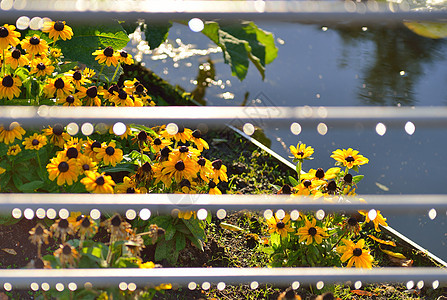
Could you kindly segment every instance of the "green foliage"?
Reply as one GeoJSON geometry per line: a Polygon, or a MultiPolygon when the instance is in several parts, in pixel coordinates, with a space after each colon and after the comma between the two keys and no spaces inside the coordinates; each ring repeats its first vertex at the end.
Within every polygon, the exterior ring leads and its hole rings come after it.
{"type": "Polygon", "coordinates": [[[160,46],[160,44],[164,42],[167,38],[169,33],[169,31],[172,26],[172,22],[160,23],[156,23],[148,21],[146,21],[146,23],[144,27],[145,38],[149,45],[150,49],[154,49],[160,46]]]}

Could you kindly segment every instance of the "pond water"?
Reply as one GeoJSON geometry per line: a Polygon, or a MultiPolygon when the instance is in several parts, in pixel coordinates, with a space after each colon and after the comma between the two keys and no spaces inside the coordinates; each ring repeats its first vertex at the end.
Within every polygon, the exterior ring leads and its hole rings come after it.
{"type": "MultiPolygon", "coordinates": [[[[421,37],[399,24],[388,26],[330,26],[256,22],[260,28],[274,33],[276,44],[279,50],[277,59],[266,68],[266,77],[264,82],[254,65],[250,65],[247,77],[243,82],[232,76],[229,66],[224,64],[222,54],[203,34],[191,32],[187,26],[175,24],[169,33],[169,42],[153,53],[140,45],[139,50],[145,65],[173,85],[177,85],[190,92],[204,105],[229,106],[371,106],[445,106],[447,102],[447,59],[447,40],[435,40],[421,37]]],[[[288,147],[300,141],[315,148],[314,161],[305,162],[304,169],[333,166],[334,162],[330,157],[331,152],[339,148],[354,148],[370,159],[370,164],[360,167],[360,173],[366,176],[357,189],[358,194],[445,194],[447,160],[443,157],[447,144],[447,132],[445,128],[431,129],[417,129],[411,136],[402,128],[389,128],[383,136],[358,124],[349,129],[328,128],[328,132],[323,136],[315,130],[304,130],[298,135],[294,135],[289,128],[273,128],[260,121],[253,124],[262,128],[266,138],[261,141],[286,159],[290,154],[288,147]]],[[[426,216],[388,216],[389,225],[443,259],[447,260],[446,212],[438,212],[438,217],[433,221],[426,216]]]]}

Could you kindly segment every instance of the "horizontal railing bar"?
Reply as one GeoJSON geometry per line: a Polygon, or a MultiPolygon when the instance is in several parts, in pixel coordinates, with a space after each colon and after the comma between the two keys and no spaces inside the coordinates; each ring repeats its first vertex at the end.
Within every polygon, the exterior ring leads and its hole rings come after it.
{"type": "Polygon", "coordinates": [[[352,127],[354,122],[374,126],[379,122],[383,122],[388,126],[402,126],[408,121],[414,122],[417,127],[430,127],[441,128],[447,126],[447,107],[313,107],[308,106],[296,107],[195,107],[183,106],[171,107],[77,107],[43,106],[38,107],[26,106],[4,106],[0,111],[0,124],[16,121],[26,126],[33,125],[46,125],[54,123],[68,124],[70,122],[103,122],[111,124],[117,122],[153,125],[165,124],[171,122],[181,122],[184,126],[201,124],[214,125],[222,125],[226,123],[236,126],[238,121],[242,124],[246,122],[256,124],[261,121],[273,125],[285,125],[290,126],[292,122],[297,122],[303,126],[316,124],[322,122],[339,127],[352,127]]]}
{"type": "Polygon", "coordinates": [[[0,281],[0,290],[7,282],[14,288],[29,288],[31,283],[40,285],[47,282],[53,289],[56,284],[61,283],[66,287],[71,283],[75,283],[77,287],[81,288],[85,285],[96,287],[104,287],[117,286],[123,282],[127,285],[133,282],[137,287],[154,286],[164,283],[170,283],[174,285],[187,286],[191,281],[199,285],[205,282],[215,285],[222,282],[228,285],[256,282],[260,284],[271,284],[281,286],[288,286],[297,281],[301,284],[314,284],[321,281],[323,284],[355,282],[360,281],[364,283],[382,282],[393,283],[406,283],[413,280],[415,286],[418,281],[424,281],[426,287],[437,286],[447,283],[447,269],[423,267],[425,268],[374,268],[370,270],[351,268],[165,268],[143,269],[49,269],[38,270],[28,269],[13,270],[9,269],[1,270],[0,281]]]}
{"type": "Polygon", "coordinates": [[[355,22],[364,24],[368,23],[399,22],[403,20],[442,20],[447,18],[447,12],[443,10],[411,10],[407,2],[397,3],[382,3],[374,1],[363,2],[349,1],[110,1],[106,2],[88,1],[16,1],[15,6],[12,1],[3,1],[0,17],[4,20],[14,20],[23,15],[31,17],[37,16],[42,17],[49,17],[56,20],[62,19],[79,22],[91,23],[91,19],[97,22],[109,20],[114,18],[122,20],[132,20],[148,18],[152,21],[163,21],[175,19],[188,19],[196,17],[206,20],[218,19],[233,20],[244,19],[257,21],[259,20],[287,22],[319,23],[324,22],[339,23],[355,22]]]}
{"type": "Polygon", "coordinates": [[[63,209],[86,212],[96,209],[104,213],[124,213],[130,209],[137,211],[148,209],[154,212],[165,213],[171,213],[173,209],[188,210],[194,210],[205,209],[212,212],[216,212],[220,209],[229,210],[263,210],[268,209],[275,210],[282,209],[286,211],[298,210],[303,211],[317,211],[321,209],[325,212],[351,212],[359,210],[379,210],[388,214],[414,214],[427,213],[434,208],[438,213],[447,211],[447,195],[361,195],[368,202],[366,203],[352,197],[344,197],[340,202],[296,196],[280,195],[220,195],[198,194],[0,194],[0,212],[9,213],[14,209],[24,210],[51,209],[58,210],[63,209]]]}

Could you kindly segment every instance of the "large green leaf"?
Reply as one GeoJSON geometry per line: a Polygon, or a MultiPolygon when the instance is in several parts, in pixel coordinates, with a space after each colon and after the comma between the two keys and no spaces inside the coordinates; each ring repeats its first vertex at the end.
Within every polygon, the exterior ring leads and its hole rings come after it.
{"type": "Polygon", "coordinates": [[[146,40],[151,49],[154,49],[160,46],[160,44],[164,42],[167,38],[169,33],[169,29],[171,28],[172,24],[172,22],[162,23],[155,23],[147,22],[146,20],[146,24],[144,32],[146,40]]]}
{"type": "MultiPolygon", "coordinates": [[[[99,49],[103,49],[109,46],[115,50],[119,50],[125,47],[129,40],[127,33],[117,21],[112,23],[92,26],[87,25],[73,26],[73,30],[74,34],[71,40],[61,41],[58,42],[65,57],[67,59],[84,64],[93,69],[98,73],[99,73],[103,65],[99,65],[92,54],[95,51],[99,49]]],[[[110,67],[105,66],[103,70],[105,76],[110,82],[117,67],[110,66],[110,67]]],[[[117,78],[123,72],[120,69],[115,78],[117,78]]]]}

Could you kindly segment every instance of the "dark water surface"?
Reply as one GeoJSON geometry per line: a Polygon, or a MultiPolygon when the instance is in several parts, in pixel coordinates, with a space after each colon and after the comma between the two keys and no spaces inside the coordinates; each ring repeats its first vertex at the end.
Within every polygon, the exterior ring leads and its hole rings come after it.
{"type": "MultiPolygon", "coordinates": [[[[171,83],[193,93],[204,105],[289,106],[443,106],[447,105],[447,40],[435,40],[418,36],[398,23],[391,27],[377,26],[350,26],[340,27],[316,25],[257,23],[259,27],[274,33],[279,50],[277,59],[266,68],[266,78],[264,82],[254,66],[250,65],[247,78],[241,82],[231,75],[230,68],[223,63],[222,54],[197,55],[184,59],[178,56],[158,60],[158,56],[144,55],[143,60],[148,67],[171,83]]],[[[374,129],[364,127],[360,124],[353,124],[351,129],[338,129],[329,125],[327,134],[321,136],[316,129],[305,129],[298,135],[294,135],[289,128],[275,128],[255,120],[254,125],[262,127],[267,138],[264,142],[283,157],[289,157],[288,147],[300,141],[315,148],[314,160],[304,164],[304,169],[333,166],[334,160],[330,158],[331,152],[339,148],[354,148],[370,159],[370,164],[360,167],[360,173],[366,176],[357,189],[358,194],[447,194],[447,160],[444,156],[447,148],[447,132],[446,128],[430,129],[417,129],[411,136],[402,128],[389,128],[384,136],[378,135],[374,129]]],[[[387,216],[391,226],[440,257],[447,261],[446,212],[439,212],[434,222],[426,216],[387,216]]],[[[179,47],[178,38],[185,44],[193,44],[193,49],[213,49],[214,45],[203,34],[191,32],[186,26],[174,25],[169,36],[175,49],[179,47]]]]}

